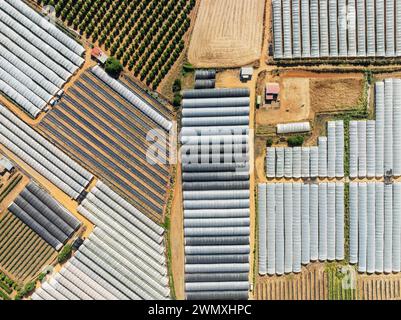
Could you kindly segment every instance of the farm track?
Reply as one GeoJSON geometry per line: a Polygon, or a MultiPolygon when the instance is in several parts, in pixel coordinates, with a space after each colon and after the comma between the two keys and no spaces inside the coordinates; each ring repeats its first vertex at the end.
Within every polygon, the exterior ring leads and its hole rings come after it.
{"type": "Polygon", "coordinates": [[[0,246],[2,250],[0,257],[0,269],[14,279],[21,282],[31,279],[39,273],[44,266],[50,263],[55,259],[57,252],[38,235],[21,221],[9,212],[6,212],[0,220],[0,246]]]}
{"type": "MultiPolygon", "coordinates": [[[[165,133],[156,123],[90,72],[85,72],[68,91],[57,107],[50,111],[38,126],[38,130],[85,167],[110,184],[116,187],[117,191],[126,195],[128,200],[140,210],[159,220],[163,212],[170,179],[170,168],[168,162],[168,151],[170,147],[167,136],[165,141],[160,140],[156,142],[148,141],[148,132],[154,128],[165,133]],[[154,146],[165,156],[160,156],[161,160],[154,164],[148,162],[148,149],[154,146]]],[[[159,104],[154,109],[171,119],[171,110],[167,109],[162,113],[156,109],[163,106],[159,104]]],[[[124,84],[129,88],[135,87],[131,84],[124,84]]]]}

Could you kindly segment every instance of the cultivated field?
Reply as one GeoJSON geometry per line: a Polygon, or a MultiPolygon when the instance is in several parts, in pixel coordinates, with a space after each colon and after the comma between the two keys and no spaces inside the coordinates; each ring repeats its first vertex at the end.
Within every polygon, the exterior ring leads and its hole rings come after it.
{"type": "Polygon", "coordinates": [[[263,22],[265,5],[265,1],[261,0],[202,0],[192,36],[188,53],[189,62],[198,67],[234,67],[252,63],[260,57],[262,44],[263,32],[263,22]]]}
{"type": "Polygon", "coordinates": [[[6,173],[0,177],[0,213],[4,211],[11,201],[16,197],[26,184],[29,180],[29,178],[24,176],[18,171],[14,169],[11,173],[6,173]]]}
{"type": "Polygon", "coordinates": [[[30,280],[38,274],[44,266],[51,263],[57,257],[57,252],[38,235],[20,220],[10,213],[6,211],[0,218],[0,269],[4,272],[11,278],[19,282],[25,282],[30,280]]]}
{"type": "Polygon", "coordinates": [[[363,275],[358,277],[358,299],[363,300],[401,300],[401,279],[400,275],[390,274],[392,275],[383,275],[379,276],[375,275],[363,275]]]}
{"type": "MultiPolygon", "coordinates": [[[[329,265],[321,263],[315,263],[302,268],[301,274],[291,274],[282,276],[264,277],[258,276],[255,291],[255,298],[258,300],[351,300],[356,299],[357,290],[344,287],[345,282],[344,275],[341,271],[342,267],[329,265]]],[[[355,285],[356,275],[352,273],[353,275],[348,282],[355,285]]]]}
{"type": "MultiPolygon", "coordinates": [[[[157,142],[159,148],[166,151],[166,155],[162,156],[165,163],[149,164],[147,157],[148,148],[155,142],[147,141],[147,135],[150,130],[160,127],[97,77],[92,72],[88,71],[71,87],[58,106],[45,117],[38,127],[42,133],[72,157],[100,177],[126,198],[141,211],[159,219],[163,212],[170,176],[168,161],[167,162],[169,142],[161,140],[157,142]]],[[[171,119],[171,111],[153,101],[151,106],[160,114],[171,119]]],[[[130,79],[124,76],[123,83],[134,92],[138,90],[130,79]]],[[[148,102],[152,99],[147,95],[148,102]]]]}
{"type": "Polygon", "coordinates": [[[328,283],[329,279],[327,274],[324,269],[324,264],[315,264],[304,268],[301,273],[284,276],[262,277],[258,277],[256,286],[255,287],[255,298],[258,300],[327,300],[329,296],[328,291],[328,283]]]}

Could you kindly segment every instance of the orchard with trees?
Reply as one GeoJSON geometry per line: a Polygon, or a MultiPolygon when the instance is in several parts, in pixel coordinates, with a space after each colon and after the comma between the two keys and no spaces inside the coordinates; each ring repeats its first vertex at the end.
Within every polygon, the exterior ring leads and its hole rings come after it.
{"type": "Polygon", "coordinates": [[[121,61],[122,65],[132,71],[134,75],[153,88],[157,88],[181,54],[185,47],[183,38],[190,26],[190,20],[189,16],[197,0],[124,0],[120,1],[114,0],[36,0],[40,5],[51,5],[55,7],[56,15],[69,26],[78,31],[87,38],[91,38],[93,42],[100,46],[112,56],[121,61]]]}

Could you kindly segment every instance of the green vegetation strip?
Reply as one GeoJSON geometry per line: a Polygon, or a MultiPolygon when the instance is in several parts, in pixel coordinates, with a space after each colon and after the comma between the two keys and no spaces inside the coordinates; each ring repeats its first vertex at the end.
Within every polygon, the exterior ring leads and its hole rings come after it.
{"type": "Polygon", "coordinates": [[[11,294],[13,290],[9,286],[4,283],[0,281],[0,288],[3,289],[4,289],[4,290],[7,294],[11,294]]]}
{"type": "Polygon", "coordinates": [[[337,263],[327,263],[325,272],[328,274],[328,286],[329,300],[356,300],[356,278],[353,267],[337,263]]]}
{"type": "Polygon", "coordinates": [[[10,300],[10,297],[5,293],[1,290],[0,291],[0,299],[5,300],[10,300]]]}

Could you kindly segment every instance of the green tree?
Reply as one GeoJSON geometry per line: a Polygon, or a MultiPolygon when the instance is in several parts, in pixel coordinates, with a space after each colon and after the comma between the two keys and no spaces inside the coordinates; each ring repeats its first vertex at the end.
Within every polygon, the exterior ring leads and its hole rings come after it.
{"type": "Polygon", "coordinates": [[[304,138],[305,137],[297,135],[299,136],[292,136],[287,139],[288,145],[291,147],[302,146],[302,145],[304,141],[304,138]]]}
{"type": "Polygon", "coordinates": [[[69,259],[72,253],[72,245],[70,244],[66,244],[60,252],[58,256],[58,262],[61,263],[62,263],[69,259]]]}
{"type": "Polygon", "coordinates": [[[181,91],[182,87],[181,79],[176,79],[173,84],[172,89],[173,92],[176,93],[181,91]]]}
{"type": "Polygon", "coordinates": [[[118,78],[120,74],[123,69],[123,67],[119,60],[113,57],[109,57],[106,62],[105,65],[105,70],[109,75],[113,77],[118,78]]]}

